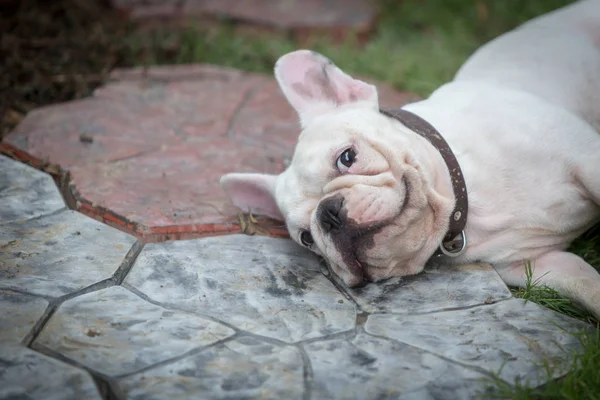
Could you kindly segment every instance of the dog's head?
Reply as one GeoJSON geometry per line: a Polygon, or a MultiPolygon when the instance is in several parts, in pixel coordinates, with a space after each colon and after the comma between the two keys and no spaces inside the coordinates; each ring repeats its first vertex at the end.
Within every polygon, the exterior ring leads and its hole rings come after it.
{"type": "Polygon", "coordinates": [[[346,74],[319,53],[301,50],[280,57],[275,67],[275,75],[285,96],[299,114],[302,129],[290,167],[278,176],[262,174],[227,174],[221,180],[221,185],[234,204],[244,210],[284,220],[293,240],[321,255],[328,261],[332,269],[348,286],[357,286],[364,282],[418,273],[438,246],[447,229],[449,216],[454,203],[448,172],[438,152],[424,139],[397,121],[380,113],[376,88],[346,74]]]}

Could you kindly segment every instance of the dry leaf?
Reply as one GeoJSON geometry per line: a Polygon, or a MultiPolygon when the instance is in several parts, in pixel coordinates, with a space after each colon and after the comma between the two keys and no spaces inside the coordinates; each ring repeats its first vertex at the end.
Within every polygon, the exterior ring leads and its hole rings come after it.
{"type": "Polygon", "coordinates": [[[245,233],[247,228],[245,218],[242,212],[238,212],[238,217],[242,233],[245,233]]]}
{"type": "Polygon", "coordinates": [[[61,171],[61,167],[55,164],[49,164],[47,165],[46,165],[41,168],[43,171],[52,175],[60,175],[61,171]]]}
{"type": "Polygon", "coordinates": [[[239,211],[238,216],[242,233],[249,235],[255,235],[255,234],[267,236],[269,235],[269,232],[264,228],[259,225],[255,217],[250,213],[247,215],[245,215],[240,212],[239,211]]]}
{"type": "Polygon", "coordinates": [[[249,212],[249,219],[252,223],[256,224],[258,223],[257,221],[251,212],[249,212]]]}

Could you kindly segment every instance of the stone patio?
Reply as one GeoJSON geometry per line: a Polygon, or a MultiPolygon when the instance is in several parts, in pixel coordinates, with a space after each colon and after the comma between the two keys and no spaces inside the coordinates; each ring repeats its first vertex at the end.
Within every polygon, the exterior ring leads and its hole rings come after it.
{"type": "MultiPolygon", "coordinates": [[[[421,275],[348,290],[317,257],[287,239],[281,222],[259,219],[255,224],[228,203],[216,184],[221,173],[233,171],[280,172],[292,153],[297,131],[296,119],[271,78],[208,66],[188,66],[120,71],[91,98],[43,108],[32,112],[0,146],[3,153],[36,166],[50,166],[61,186],[59,191],[51,176],[11,158],[0,156],[0,398],[67,399],[436,399],[485,397],[493,392],[493,375],[511,384],[518,380],[540,385],[548,378],[540,364],[548,360],[557,366],[557,377],[578,343],[570,333],[584,324],[513,296],[490,265],[431,266],[421,275]],[[248,223],[261,235],[248,236],[248,223]]],[[[380,86],[384,106],[398,106],[415,98],[380,86]]]]}

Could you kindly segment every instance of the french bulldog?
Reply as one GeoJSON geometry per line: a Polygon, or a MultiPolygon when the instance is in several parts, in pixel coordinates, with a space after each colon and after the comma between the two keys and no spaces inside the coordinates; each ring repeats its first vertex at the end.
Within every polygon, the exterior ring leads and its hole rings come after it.
{"type": "Polygon", "coordinates": [[[332,271],[351,287],[398,276],[418,274],[440,249],[442,262],[457,263],[486,262],[493,266],[507,285],[525,286],[527,265],[531,266],[533,280],[562,292],[600,318],[600,274],[582,258],[565,251],[569,243],[600,220],[600,0],[584,0],[532,20],[484,45],[462,65],[453,80],[437,89],[428,98],[402,107],[408,119],[380,110],[376,87],[346,74],[323,55],[302,49],[282,56],[273,69],[282,92],[298,114],[302,130],[289,167],[279,175],[232,173],[221,177],[221,186],[236,207],[285,221],[292,239],[326,259],[332,271]],[[456,249],[445,245],[450,226],[458,219],[464,220],[456,249]],[[431,135],[445,142],[460,168],[449,167],[441,147],[432,142],[431,135]],[[468,206],[462,213],[455,211],[463,189],[468,206]],[[430,127],[429,137],[423,134],[423,124],[430,127]],[[459,177],[465,185],[456,187],[459,177]]]}

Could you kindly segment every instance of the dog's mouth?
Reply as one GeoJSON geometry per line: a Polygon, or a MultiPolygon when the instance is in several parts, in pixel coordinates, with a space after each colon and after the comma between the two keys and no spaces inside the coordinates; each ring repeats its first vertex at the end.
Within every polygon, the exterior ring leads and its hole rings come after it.
{"type": "Polygon", "coordinates": [[[341,262],[337,265],[352,277],[343,280],[348,287],[360,287],[374,280],[372,274],[376,269],[387,268],[382,265],[373,265],[366,253],[371,250],[376,246],[375,239],[378,233],[379,233],[390,224],[402,217],[408,205],[410,198],[410,188],[406,179],[403,179],[404,197],[398,211],[393,217],[365,225],[359,225],[350,220],[346,225],[346,229],[330,233],[329,237],[337,251],[341,262]]]}
{"type": "Polygon", "coordinates": [[[373,280],[369,272],[372,267],[359,253],[368,249],[372,249],[375,245],[374,240],[376,234],[388,224],[388,221],[381,221],[375,225],[365,228],[355,228],[338,238],[337,242],[343,241],[348,243],[340,246],[339,252],[342,262],[341,268],[345,269],[353,278],[344,280],[349,287],[360,287],[373,280]]]}

